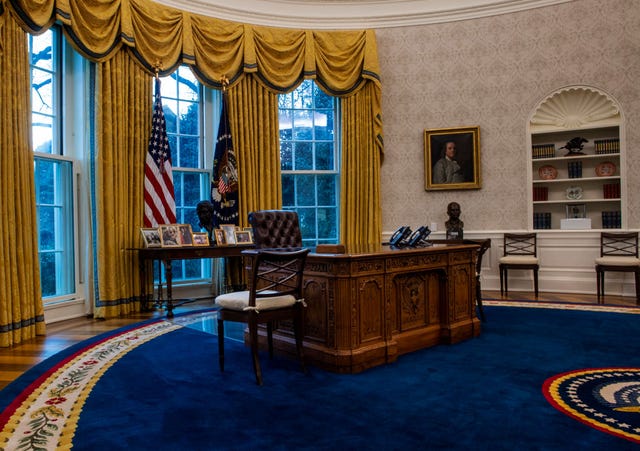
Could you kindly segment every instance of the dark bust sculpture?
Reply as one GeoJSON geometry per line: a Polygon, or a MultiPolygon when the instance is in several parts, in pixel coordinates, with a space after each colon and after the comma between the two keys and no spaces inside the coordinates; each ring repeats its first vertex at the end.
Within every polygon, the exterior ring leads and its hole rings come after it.
{"type": "Polygon", "coordinates": [[[199,226],[205,229],[208,233],[210,242],[215,242],[215,240],[212,241],[213,225],[213,221],[214,207],[211,201],[204,200],[199,202],[196,207],[196,212],[198,216],[199,220],[199,226]]]}
{"type": "Polygon", "coordinates": [[[464,223],[459,219],[461,211],[460,205],[456,202],[452,202],[448,204],[447,211],[449,218],[445,223],[446,233],[446,239],[463,239],[463,233],[464,223]]]}

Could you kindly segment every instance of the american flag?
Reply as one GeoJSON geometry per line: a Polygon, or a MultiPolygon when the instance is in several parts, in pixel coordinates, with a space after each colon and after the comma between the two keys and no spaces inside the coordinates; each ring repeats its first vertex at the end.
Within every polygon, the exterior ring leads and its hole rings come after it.
{"type": "Polygon", "coordinates": [[[171,155],[168,138],[166,132],[166,124],[160,94],[160,79],[156,77],[154,106],[151,135],[149,141],[149,146],[145,163],[144,196],[145,207],[144,212],[144,227],[155,227],[161,224],[171,224],[176,223],[176,213],[174,189],[171,161],[171,155]]]}

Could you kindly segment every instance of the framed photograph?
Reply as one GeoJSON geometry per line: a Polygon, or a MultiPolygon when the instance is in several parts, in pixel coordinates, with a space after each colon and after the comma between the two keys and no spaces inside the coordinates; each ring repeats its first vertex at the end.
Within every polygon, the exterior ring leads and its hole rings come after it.
{"type": "Polygon", "coordinates": [[[221,223],[220,228],[224,233],[225,240],[227,245],[235,245],[236,243],[235,230],[236,226],[232,224],[222,224],[221,223]]]}
{"type": "Polygon", "coordinates": [[[566,204],[566,219],[586,218],[586,204],[582,203],[583,204],[566,204]]]}
{"type": "Polygon", "coordinates": [[[141,228],[141,231],[145,247],[161,247],[162,245],[160,234],[158,228],[141,228]]]}
{"type": "Polygon", "coordinates": [[[192,229],[190,224],[179,224],[178,226],[180,234],[180,241],[181,245],[186,246],[192,246],[193,244],[192,229]]]}
{"type": "Polygon", "coordinates": [[[193,232],[192,236],[193,240],[193,246],[209,246],[209,240],[208,233],[204,232],[193,232]]]}
{"type": "Polygon", "coordinates": [[[253,243],[252,235],[250,231],[244,230],[237,230],[235,231],[236,243],[239,244],[249,244],[253,243]]]}
{"type": "Polygon", "coordinates": [[[480,166],[480,137],[479,126],[439,129],[426,129],[424,135],[425,190],[433,190],[481,189],[480,166]]]}
{"type": "Polygon", "coordinates": [[[174,247],[181,246],[179,224],[170,224],[168,225],[163,225],[159,226],[159,230],[162,246],[163,247],[174,247]]]}
{"type": "Polygon", "coordinates": [[[222,246],[227,245],[227,244],[224,231],[221,229],[216,229],[213,231],[216,242],[217,245],[222,246]]]}

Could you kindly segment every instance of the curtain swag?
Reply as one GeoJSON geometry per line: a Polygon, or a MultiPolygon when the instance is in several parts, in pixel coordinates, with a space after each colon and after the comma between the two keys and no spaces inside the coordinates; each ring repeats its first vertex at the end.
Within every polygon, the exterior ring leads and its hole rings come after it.
{"type": "Polygon", "coordinates": [[[151,73],[156,66],[160,66],[162,75],[167,75],[183,64],[190,65],[201,82],[213,88],[220,89],[222,76],[226,76],[233,87],[246,73],[254,73],[265,87],[277,93],[290,92],[305,78],[315,79],[328,94],[336,96],[348,96],[361,89],[368,79],[379,85],[379,68],[374,30],[342,31],[319,31],[284,29],[241,24],[185,12],[147,0],[118,0],[107,2],[97,0],[3,0],[8,3],[17,20],[24,30],[34,34],[45,32],[56,20],[62,24],[66,35],[79,52],[95,62],[102,62],[111,58],[123,46],[128,47],[140,63],[151,73]]]}

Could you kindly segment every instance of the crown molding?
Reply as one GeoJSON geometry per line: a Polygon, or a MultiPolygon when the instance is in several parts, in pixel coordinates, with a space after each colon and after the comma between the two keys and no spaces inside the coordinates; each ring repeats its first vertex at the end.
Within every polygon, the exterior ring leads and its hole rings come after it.
{"type": "Polygon", "coordinates": [[[237,22],[258,25],[288,28],[319,29],[360,29],[411,26],[465,20],[515,12],[552,5],[570,2],[576,0],[458,0],[454,2],[450,0],[152,0],[158,3],[185,11],[211,17],[237,22]]]}

